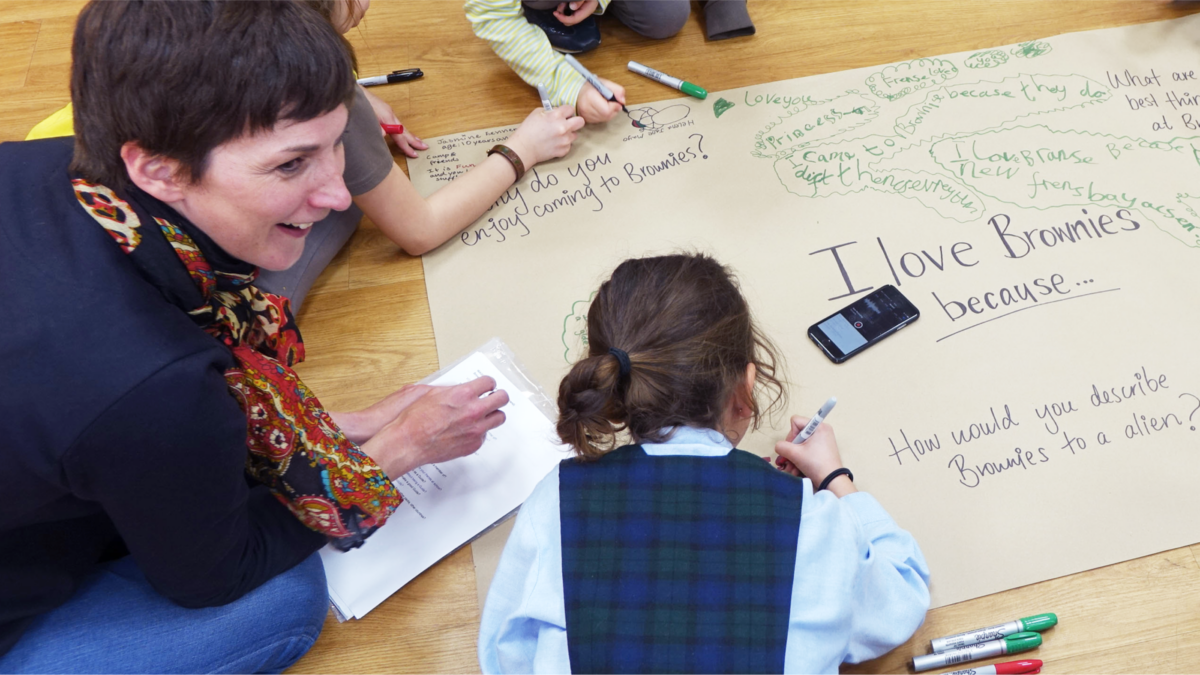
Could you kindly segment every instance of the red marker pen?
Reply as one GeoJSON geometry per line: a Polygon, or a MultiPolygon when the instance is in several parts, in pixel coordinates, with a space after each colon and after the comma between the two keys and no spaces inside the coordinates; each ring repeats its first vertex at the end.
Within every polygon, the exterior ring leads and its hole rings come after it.
{"type": "Polygon", "coordinates": [[[405,130],[403,124],[387,124],[381,122],[380,124],[383,130],[388,134],[403,134],[405,130]]]}
{"type": "Polygon", "coordinates": [[[954,671],[945,675],[1032,675],[1040,672],[1043,662],[1038,659],[999,663],[991,665],[954,671]]]}

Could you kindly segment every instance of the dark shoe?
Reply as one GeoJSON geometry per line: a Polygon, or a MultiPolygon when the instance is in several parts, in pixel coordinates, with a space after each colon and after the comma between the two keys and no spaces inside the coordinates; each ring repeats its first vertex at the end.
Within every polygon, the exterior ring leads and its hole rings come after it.
{"type": "Polygon", "coordinates": [[[561,23],[554,15],[552,11],[544,10],[538,10],[525,7],[524,12],[528,22],[542,29],[546,34],[552,47],[557,51],[571,54],[589,51],[599,46],[601,39],[599,27],[594,17],[590,16],[574,26],[567,26],[561,23]]]}

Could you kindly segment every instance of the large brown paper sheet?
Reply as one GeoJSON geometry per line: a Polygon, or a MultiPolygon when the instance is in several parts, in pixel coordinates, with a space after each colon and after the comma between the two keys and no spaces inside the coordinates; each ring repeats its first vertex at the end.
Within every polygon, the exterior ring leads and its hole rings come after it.
{"type": "MultiPolygon", "coordinates": [[[[736,271],[754,312],[784,353],[792,412],[810,415],[832,394],[840,401],[830,420],[858,486],[874,495],[923,548],[932,573],[933,606],[956,602],[1200,541],[1200,362],[1195,335],[1200,323],[1200,16],[1173,21],[1060,36],[1028,43],[712,93],[706,101],[684,98],[630,106],[646,129],[634,129],[626,116],[584,131],[568,158],[536,167],[480,220],[423,261],[439,355],[447,363],[495,334],[506,341],[550,392],[585,346],[587,301],[600,283],[623,258],[687,250],[708,251],[736,271]],[[894,284],[922,310],[920,321],[842,365],[831,364],[806,337],[806,327],[883,284],[894,284]]],[[[432,139],[430,150],[410,165],[412,180],[425,195],[479,161],[512,127],[432,139]]],[[[766,456],[787,426],[784,417],[749,437],[742,447],[766,456]]]]}

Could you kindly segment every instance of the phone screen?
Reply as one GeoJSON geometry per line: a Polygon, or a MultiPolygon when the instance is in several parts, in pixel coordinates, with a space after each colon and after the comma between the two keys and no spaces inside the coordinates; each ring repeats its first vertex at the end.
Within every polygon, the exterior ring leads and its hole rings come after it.
{"type": "Polygon", "coordinates": [[[809,335],[832,360],[839,363],[915,320],[919,317],[918,309],[893,286],[886,285],[810,327],[809,335]]]}

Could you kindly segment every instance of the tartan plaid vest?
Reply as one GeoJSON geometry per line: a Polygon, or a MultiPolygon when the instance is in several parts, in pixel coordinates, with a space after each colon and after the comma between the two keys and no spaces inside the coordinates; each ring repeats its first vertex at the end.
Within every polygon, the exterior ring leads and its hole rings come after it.
{"type": "Polygon", "coordinates": [[[570,664],[574,673],[675,672],[706,673],[783,673],[802,498],[802,482],[749,453],[736,449],[723,457],[649,456],[638,445],[627,445],[593,462],[563,461],[559,472],[564,599],[570,664]]]}

